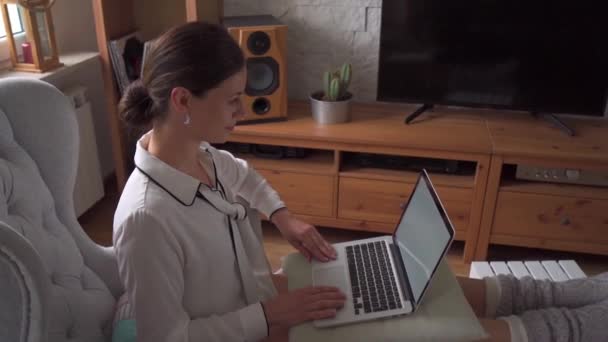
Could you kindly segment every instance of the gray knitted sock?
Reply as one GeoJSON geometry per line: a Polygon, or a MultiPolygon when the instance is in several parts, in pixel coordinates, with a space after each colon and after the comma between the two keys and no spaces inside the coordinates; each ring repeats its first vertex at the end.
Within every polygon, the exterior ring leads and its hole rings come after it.
{"type": "Polygon", "coordinates": [[[593,277],[581,279],[575,279],[563,282],[556,282],[545,280],[536,280],[530,277],[526,277],[518,279],[511,275],[497,275],[500,288],[500,297],[496,316],[506,316],[514,314],[516,315],[529,310],[534,310],[553,307],[574,308],[582,307],[586,305],[597,303],[608,298],[608,273],[604,273],[593,277]]]}
{"type": "Polygon", "coordinates": [[[608,340],[608,299],[603,301],[577,308],[551,308],[524,312],[520,317],[527,335],[528,341],[541,342],[547,341],[564,342],[604,342],[608,340]]]}

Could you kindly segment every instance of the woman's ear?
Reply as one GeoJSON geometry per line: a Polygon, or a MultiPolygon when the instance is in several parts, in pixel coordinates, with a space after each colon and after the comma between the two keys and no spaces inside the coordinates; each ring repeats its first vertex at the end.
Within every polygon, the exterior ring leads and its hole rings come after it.
{"type": "Polygon", "coordinates": [[[170,106],[175,113],[187,113],[189,110],[190,103],[192,96],[191,92],[187,89],[182,87],[176,87],[171,90],[169,107],[170,106]]]}

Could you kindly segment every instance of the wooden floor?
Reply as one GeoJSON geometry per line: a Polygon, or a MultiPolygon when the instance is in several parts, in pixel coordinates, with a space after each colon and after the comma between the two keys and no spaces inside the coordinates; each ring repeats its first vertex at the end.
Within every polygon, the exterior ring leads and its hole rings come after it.
{"type": "MultiPolygon", "coordinates": [[[[584,271],[589,275],[608,271],[608,256],[597,256],[584,254],[548,251],[535,249],[500,246],[491,246],[488,255],[488,260],[551,260],[572,259],[576,260],[584,271]]],[[[112,224],[113,216],[118,200],[118,196],[114,190],[115,187],[110,185],[106,189],[107,196],[82,216],[79,220],[85,230],[93,240],[102,245],[109,247],[112,243],[112,224]]],[[[285,241],[274,226],[266,222],[263,226],[265,239],[265,250],[274,271],[281,266],[281,258],[296,250],[285,241]]],[[[372,233],[326,228],[319,228],[322,235],[329,241],[334,243],[376,236],[372,233]]],[[[464,242],[455,242],[449,252],[448,261],[456,274],[468,276],[470,266],[462,262],[462,257],[464,242]]]]}

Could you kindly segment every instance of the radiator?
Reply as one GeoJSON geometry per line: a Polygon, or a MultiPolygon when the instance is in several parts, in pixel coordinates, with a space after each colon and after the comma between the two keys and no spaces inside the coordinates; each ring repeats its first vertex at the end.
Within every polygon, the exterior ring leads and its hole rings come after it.
{"type": "Polygon", "coordinates": [[[63,91],[70,100],[74,106],[79,130],[80,143],[79,147],[78,168],[73,197],[76,216],[80,216],[89,209],[104,196],[104,189],[94,127],[93,118],[92,107],[85,97],[86,89],[80,86],[67,89],[63,91]]]}
{"type": "Polygon", "coordinates": [[[543,261],[509,261],[505,262],[501,261],[481,262],[472,262],[471,265],[469,277],[478,279],[499,274],[512,274],[518,278],[526,276],[530,276],[536,279],[548,279],[554,281],[563,281],[578,278],[586,278],[586,275],[574,260],[561,260],[557,261],[551,260],[543,261]]]}

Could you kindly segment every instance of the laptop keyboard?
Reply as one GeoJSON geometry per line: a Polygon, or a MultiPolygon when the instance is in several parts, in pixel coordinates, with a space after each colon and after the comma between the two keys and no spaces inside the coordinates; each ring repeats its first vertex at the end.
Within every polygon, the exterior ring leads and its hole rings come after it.
{"type": "Polygon", "coordinates": [[[355,315],[393,310],[402,307],[394,274],[389,260],[387,245],[384,241],[378,241],[349,246],[346,247],[347,260],[352,289],[355,315]]]}

